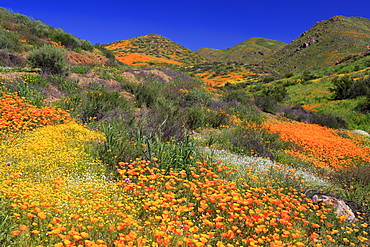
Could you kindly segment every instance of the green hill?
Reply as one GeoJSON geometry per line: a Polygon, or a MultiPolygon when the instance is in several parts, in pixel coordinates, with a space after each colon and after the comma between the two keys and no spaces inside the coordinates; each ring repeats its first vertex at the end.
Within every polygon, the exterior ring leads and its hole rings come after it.
{"type": "Polygon", "coordinates": [[[234,62],[253,63],[257,63],[270,55],[271,55],[286,45],[284,42],[262,38],[250,38],[234,46],[224,50],[213,49],[207,48],[202,48],[197,51],[198,54],[202,56],[211,61],[220,62],[234,62]]]}
{"type": "Polygon", "coordinates": [[[324,21],[320,21],[289,44],[284,47],[268,58],[264,60],[264,64],[280,72],[285,73],[292,71],[315,70],[337,64],[348,57],[365,53],[369,50],[370,38],[370,19],[359,17],[352,17],[336,16],[324,21]]]}

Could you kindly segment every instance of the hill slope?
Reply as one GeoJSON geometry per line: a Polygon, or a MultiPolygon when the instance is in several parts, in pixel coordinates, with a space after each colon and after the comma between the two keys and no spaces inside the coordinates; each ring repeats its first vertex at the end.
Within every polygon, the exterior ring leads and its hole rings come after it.
{"type": "Polygon", "coordinates": [[[17,66],[22,67],[26,65],[26,61],[25,60],[31,50],[38,47],[51,44],[60,48],[66,53],[68,62],[75,64],[79,64],[83,63],[88,64],[105,63],[108,59],[104,56],[102,56],[102,52],[98,51],[89,41],[80,39],[71,34],[67,33],[59,28],[54,28],[38,20],[33,20],[26,16],[18,13],[12,13],[4,8],[0,8],[0,66],[17,66]]]}
{"type": "Polygon", "coordinates": [[[160,64],[164,65],[168,64],[175,65],[188,65],[202,62],[204,59],[194,52],[160,35],[152,34],[119,41],[103,45],[105,48],[114,52],[118,60],[124,63],[136,66],[160,64]]]}
{"type": "Polygon", "coordinates": [[[197,51],[198,54],[202,56],[211,61],[224,62],[238,62],[253,63],[257,63],[266,57],[274,53],[286,45],[284,42],[262,38],[250,38],[234,46],[224,50],[220,50],[207,48],[202,48],[197,51]]]}
{"type": "Polygon", "coordinates": [[[280,72],[284,73],[292,71],[314,70],[333,65],[341,61],[347,57],[360,54],[368,51],[370,42],[370,19],[359,17],[352,17],[336,16],[324,21],[320,21],[289,44],[264,61],[265,65],[270,66],[280,72]]]}

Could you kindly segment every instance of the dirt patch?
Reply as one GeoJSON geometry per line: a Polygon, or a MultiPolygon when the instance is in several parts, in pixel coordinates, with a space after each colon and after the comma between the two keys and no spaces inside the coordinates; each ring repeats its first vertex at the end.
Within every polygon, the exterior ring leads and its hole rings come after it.
{"type": "Polygon", "coordinates": [[[78,81],[77,85],[80,89],[85,90],[87,90],[92,84],[96,84],[101,86],[105,86],[108,89],[114,91],[119,91],[122,96],[128,100],[132,100],[135,96],[124,90],[119,82],[115,80],[111,79],[103,79],[97,74],[93,72],[92,73],[88,73],[83,75],[79,74],[73,73],[67,77],[67,80],[73,80],[78,81]]]}
{"type": "Polygon", "coordinates": [[[59,90],[56,86],[52,85],[49,85],[51,86],[47,89],[46,90],[46,98],[44,102],[47,104],[49,104],[56,101],[60,100],[64,95],[64,93],[59,90]]]}
{"type": "Polygon", "coordinates": [[[169,83],[173,78],[167,75],[167,74],[160,70],[156,69],[149,69],[145,70],[126,70],[124,73],[125,78],[129,81],[132,82],[136,82],[140,83],[143,82],[144,79],[149,77],[153,77],[158,80],[167,83],[169,83]]]}
{"type": "Polygon", "coordinates": [[[65,51],[67,56],[67,61],[72,64],[103,64],[107,62],[108,60],[109,59],[103,56],[92,52],[84,51],[82,53],[78,53],[73,51],[65,51]]]}

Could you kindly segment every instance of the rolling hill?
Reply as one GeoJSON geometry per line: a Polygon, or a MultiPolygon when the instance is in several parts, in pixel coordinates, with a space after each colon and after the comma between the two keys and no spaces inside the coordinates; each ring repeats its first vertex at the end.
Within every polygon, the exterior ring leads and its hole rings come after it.
{"type": "Polygon", "coordinates": [[[104,44],[105,48],[114,52],[118,60],[124,63],[135,66],[152,65],[172,65],[185,66],[200,63],[205,60],[194,52],[160,35],[154,34],[150,34],[144,36],[118,41],[112,43],[104,44]]]}
{"type": "Polygon", "coordinates": [[[268,58],[264,60],[263,64],[272,68],[282,73],[293,71],[315,70],[334,65],[339,63],[349,57],[363,54],[369,51],[370,37],[370,19],[359,17],[352,17],[336,16],[327,20],[318,22],[311,28],[303,33],[296,39],[284,47],[268,58]]]}
{"type": "Polygon", "coordinates": [[[240,62],[252,64],[258,63],[262,60],[271,55],[286,45],[284,42],[262,38],[250,38],[234,46],[224,50],[213,49],[207,48],[202,48],[197,51],[198,54],[207,59],[211,61],[220,62],[240,62]]]}

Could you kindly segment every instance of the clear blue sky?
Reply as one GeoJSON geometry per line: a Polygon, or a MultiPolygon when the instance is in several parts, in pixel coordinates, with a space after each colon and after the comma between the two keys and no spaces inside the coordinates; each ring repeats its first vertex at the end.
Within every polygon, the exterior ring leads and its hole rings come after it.
{"type": "Polygon", "coordinates": [[[271,0],[267,1],[259,0],[252,1],[244,0],[128,0],[97,1],[71,0],[48,1],[44,0],[0,0],[0,6],[8,9],[14,12],[26,15],[36,20],[40,20],[53,27],[60,28],[82,39],[86,39],[94,44],[98,43],[103,44],[153,33],[164,36],[194,51],[203,47],[225,49],[237,44],[249,38],[259,37],[277,40],[289,43],[303,32],[312,27],[316,22],[328,19],[336,15],[370,17],[370,0],[310,0],[306,1],[288,0],[271,0]]]}

